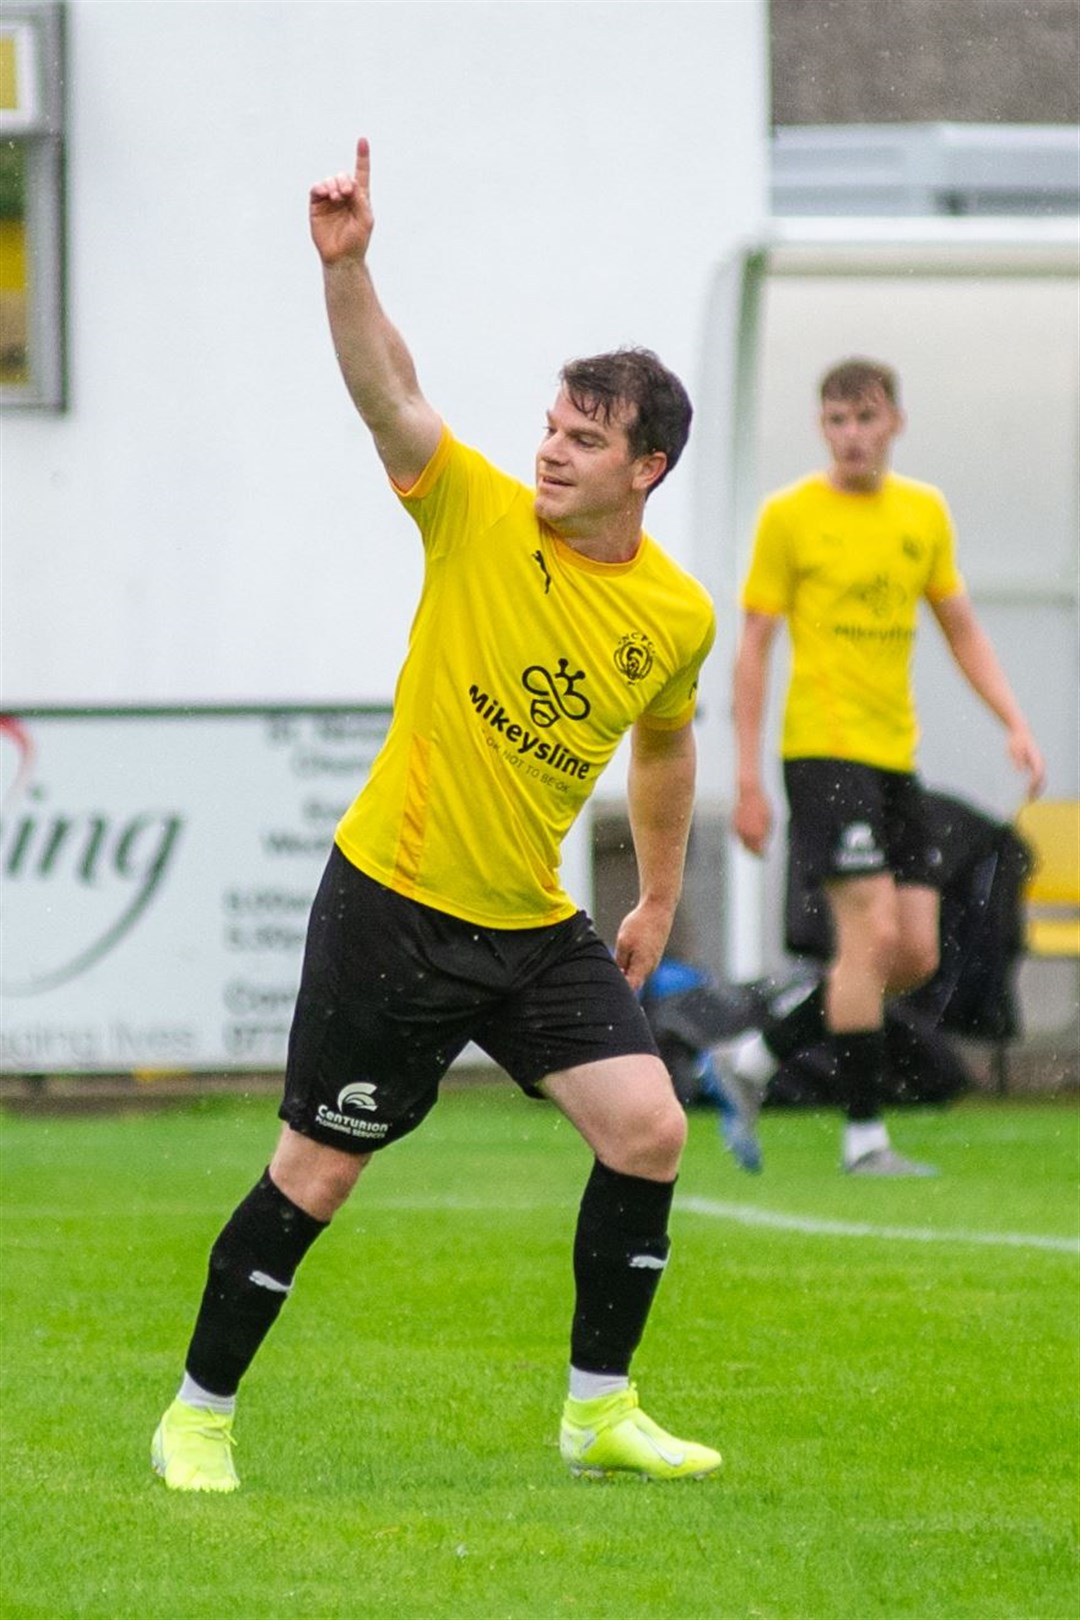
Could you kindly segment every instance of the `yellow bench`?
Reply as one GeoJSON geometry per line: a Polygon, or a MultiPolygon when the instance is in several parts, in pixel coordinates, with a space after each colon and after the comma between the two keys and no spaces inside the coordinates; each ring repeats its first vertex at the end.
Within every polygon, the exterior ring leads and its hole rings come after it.
{"type": "Polygon", "coordinates": [[[1027,804],[1017,813],[1015,828],[1034,854],[1034,865],[1025,885],[1025,946],[1031,956],[1051,958],[1080,958],[1080,800],[1039,800],[1027,804]]]}
{"type": "MultiPolygon", "coordinates": [[[[1032,854],[1032,867],[1024,884],[1024,950],[1034,960],[1071,960],[1080,964],[1080,800],[1036,800],[1024,805],[1015,818],[1014,829],[1032,854]]],[[[998,1094],[1004,1096],[1008,1086],[1006,1042],[999,1042],[992,1056],[992,1069],[998,1094]]]]}

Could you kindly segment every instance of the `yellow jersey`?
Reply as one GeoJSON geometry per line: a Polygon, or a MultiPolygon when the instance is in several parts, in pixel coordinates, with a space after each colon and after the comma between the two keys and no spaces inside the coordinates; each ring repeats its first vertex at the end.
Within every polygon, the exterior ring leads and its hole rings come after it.
{"type": "Polygon", "coordinates": [[[398,495],[419,526],[425,553],[423,585],[395,695],[391,726],[366,784],[338,826],[335,840],[347,859],[371,877],[409,898],[486,927],[523,928],[556,923],[577,910],[559,880],[560,845],[626,731],[635,723],[677,730],[694,714],[699,670],[715,636],[715,618],[708,593],[645,534],[632,561],[607,565],[584,557],[542,525],[534,514],[534,492],[443,431],[439,446],[415,486],[398,495]]]}
{"type": "Polygon", "coordinates": [[[896,771],[914,771],[918,730],[910,677],[919,599],[939,600],[961,592],[965,586],[956,564],[953,526],[943,495],[934,487],[889,473],[876,493],[840,492],[820,473],[770,496],[761,510],[741,604],[745,610],[787,616],[793,662],[784,715],[781,749],[782,757],[836,757],[896,771]]]}

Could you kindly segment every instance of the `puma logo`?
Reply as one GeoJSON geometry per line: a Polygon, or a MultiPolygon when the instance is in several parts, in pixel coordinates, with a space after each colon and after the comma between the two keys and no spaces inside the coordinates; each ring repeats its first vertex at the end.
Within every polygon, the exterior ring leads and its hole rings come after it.
{"type": "Polygon", "coordinates": [[[551,577],[548,570],[541,550],[537,549],[532,555],[543,575],[545,583],[544,590],[545,596],[549,593],[551,585],[551,577]]]}

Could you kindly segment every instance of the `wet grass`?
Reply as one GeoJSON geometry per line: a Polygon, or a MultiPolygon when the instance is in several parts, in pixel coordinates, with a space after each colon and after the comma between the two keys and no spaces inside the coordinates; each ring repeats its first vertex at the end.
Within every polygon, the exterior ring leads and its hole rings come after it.
{"type": "Polygon", "coordinates": [[[726,1466],[718,1481],[666,1487],[588,1485],[565,1476],[555,1445],[571,1298],[568,1250],[588,1157],[573,1133],[545,1106],[526,1103],[507,1085],[452,1088],[421,1132],[375,1161],[351,1203],[305,1263],[293,1297],[245,1385],[237,1427],[243,1491],[226,1499],[169,1494],[148,1469],[149,1435],[175,1388],[212,1237],[267,1160],[276,1131],[271,1100],[217,1099],[169,1113],[93,1118],[9,1118],[3,1122],[2,1587],[3,1620],[166,1620],[390,1617],[394,1620],[865,1620],[1073,1620],[1080,1600],[1076,1563],[1078,1393],[1077,1120],[1070,1105],[992,1102],[897,1117],[897,1146],[942,1166],[934,1182],[858,1183],[836,1173],[837,1120],[810,1112],[765,1115],[766,1174],[743,1177],[720,1150],[711,1116],[695,1113],[673,1221],[674,1258],[635,1369],[647,1408],[673,1429],[720,1445],[726,1466]]]}

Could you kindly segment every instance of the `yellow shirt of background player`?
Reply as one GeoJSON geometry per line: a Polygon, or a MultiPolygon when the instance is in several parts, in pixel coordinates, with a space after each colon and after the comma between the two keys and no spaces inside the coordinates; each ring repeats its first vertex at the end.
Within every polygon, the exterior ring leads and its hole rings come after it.
{"type": "Polygon", "coordinates": [[[787,616],[793,652],[781,745],[782,757],[837,757],[896,771],[914,770],[918,731],[911,684],[911,661],[920,598],[943,599],[964,589],[956,564],[954,535],[947,504],[934,487],[889,473],[876,494],[837,492],[823,475],[814,475],[772,496],[762,507],[742,599],[744,610],[787,616]]]}
{"type": "Polygon", "coordinates": [[[424,581],[395,698],[392,725],[365,787],[338,826],[337,843],[351,863],[398,893],[483,926],[519,928],[556,923],[577,909],[558,877],[561,842],[627,728],[637,720],[662,729],[688,724],[695,709],[698,673],[716,632],[707,592],[646,536],[631,562],[605,565],[584,558],[537,522],[531,489],[499,471],[444,430],[439,447],[418,482],[400,498],[419,526],[425,549],[424,581]]]}

